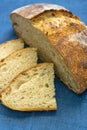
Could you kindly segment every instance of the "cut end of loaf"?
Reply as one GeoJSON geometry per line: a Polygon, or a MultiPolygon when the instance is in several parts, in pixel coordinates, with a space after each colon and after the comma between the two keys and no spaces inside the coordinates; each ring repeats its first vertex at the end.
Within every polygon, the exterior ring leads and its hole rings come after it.
{"type": "Polygon", "coordinates": [[[52,110],[56,110],[57,108],[55,96],[54,80],[54,76],[53,65],[52,63],[42,63],[18,75],[18,77],[14,79],[14,80],[6,90],[2,93],[2,97],[1,99],[3,104],[8,107],[14,110],[25,111],[35,111],[52,110]]]}

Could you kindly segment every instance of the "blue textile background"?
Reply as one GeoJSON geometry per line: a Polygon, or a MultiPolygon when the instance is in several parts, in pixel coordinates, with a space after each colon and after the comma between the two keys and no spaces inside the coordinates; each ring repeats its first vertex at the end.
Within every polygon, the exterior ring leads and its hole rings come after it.
{"type": "MultiPolygon", "coordinates": [[[[56,95],[58,107],[58,109],[57,111],[49,112],[23,112],[13,111],[7,108],[5,108],[0,102],[0,130],[87,130],[87,91],[80,95],[77,95],[69,90],[67,88],[57,77],[55,79],[56,95]]],[[[0,3],[0,43],[4,42],[4,41],[12,39],[17,37],[11,25],[11,22],[9,18],[9,15],[11,11],[17,8],[28,4],[39,3],[51,3],[58,4],[64,6],[74,13],[76,15],[80,17],[83,22],[87,25],[87,0],[54,0],[56,1],[48,0],[24,0],[2,0],[0,3]]]]}

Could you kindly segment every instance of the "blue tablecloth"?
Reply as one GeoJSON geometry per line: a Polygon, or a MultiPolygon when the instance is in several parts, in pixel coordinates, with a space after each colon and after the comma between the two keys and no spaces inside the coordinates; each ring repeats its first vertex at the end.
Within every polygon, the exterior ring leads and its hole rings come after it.
{"type": "MultiPolygon", "coordinates": [[[[67,88],[57,77],[55,78],[56,96],[58,106],[58,110],[57,111],[49,112],[23,112],[13,111],[7,108],[5,108],[0,102],[0,130],[87,130],[87,91],[80,95],[77,95],[69,90],[67,88]]],[[[4,42],[4,41],[12,39],[17,37],[11,25],[11,22],[9,18],[9,15],[11,11],[17,8],[28,4],[39,3],[43,2],[44,3],[53,3],[58,4],[64,6],[70,10],[76,15],[80,17],[83,22],[87,25],[87,0],[54,0],[56,1],[48,0],[24,0],[1,0],[0,3],[0,43],[4,42]]]]}

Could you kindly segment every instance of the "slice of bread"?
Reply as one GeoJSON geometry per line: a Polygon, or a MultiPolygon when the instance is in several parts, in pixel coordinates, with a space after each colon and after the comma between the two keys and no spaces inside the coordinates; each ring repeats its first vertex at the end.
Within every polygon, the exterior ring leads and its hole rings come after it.
{"type": "Polygon", "coordinates": [[[13,53],[9,56],[2,62],[0,64],[0,93],[7,87],[13,78],[21,72],[29,68],[30,67],[31,67],[37,64],[37,54],[36,50],[38,49],[32,48],[25,48],[27,49],[22,49],[13,53]]]}
{"type": "Polygon", "coordinates": [[[52,110],[56,110],[57,108],[55,96],[54,81],[54,75],[53,64],[51,63],[41,63],[43,64],[38,64],[38,65],[19,74],[11,83],[5,90],[6,91],[3,91],[1,99],[3,104],[9,108],[14,109],[12,110],[27,111],[33,111],[52,110]]]}
{"type": "Polygon", "coordinates": [[[24,48],[24,43],[22,39],[14,39],[16,40],[11,40],[4,43],[1,43],[0,46],[0,61],[4,60],[5,58],[9,56],[9,55],[15,51],[19,50],[23,48],[24,48]]]}

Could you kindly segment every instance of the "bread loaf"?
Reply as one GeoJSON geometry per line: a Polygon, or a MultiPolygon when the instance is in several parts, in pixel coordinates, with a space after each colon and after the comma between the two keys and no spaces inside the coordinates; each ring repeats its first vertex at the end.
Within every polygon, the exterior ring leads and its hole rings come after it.
{"type": "Polygon", "coordinates": [[[22,49],[13,53],[3,61],[0,63],[0,93],[5,89],[14,78],[14,77],[20,73],[21,72],[29,68],[30,67],[31,67],[37,64],[37,53],[35,48],[25,48],[27,49],[22,49]]]}
{"type": "Polygon", "coordinates": [[[24,48],[24,43],[22,39],[14,39],[16,40],[11,40],[0,44],[0,61],[4,60],[4,59],[10,55],[12,53],[23,48],[24,48]]]}
{"type": "Polygon", "coordinates": [[[8,87],[2,94],[2,95],[1,99],[3,104],[8,107],[14,110],[27,111],[34,111],[51,110],[55,110],[57,109],[56,100],[54,96],[55,96],[54,81],[54,73],[53,64],[51,63],[41,63],[43,64],[38,64],[38,65],[19,74],[11,83],[8,87]]]}
{"type": "Polygon", "coordinates": [[[47,4],[35,4],[33,5],[29,5],[18,9],[12,12],[10,16],[11,20],[12,20],[12,24],[17,34],[28,44],[33,47],[37,47],[38,49],[39,54],[40,58],[44,61],[50,61],[54,62],[55,66],[55,71],[58,77],[67,85],[69,89],[73,90],[76,93],[82,93],[87,87],[87,29],[86,25],[82,22],[81,22],[79,18],[63,7],[57,5],[47,4]]]}

